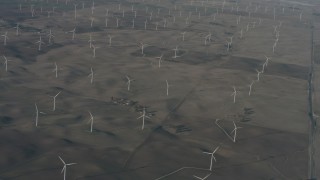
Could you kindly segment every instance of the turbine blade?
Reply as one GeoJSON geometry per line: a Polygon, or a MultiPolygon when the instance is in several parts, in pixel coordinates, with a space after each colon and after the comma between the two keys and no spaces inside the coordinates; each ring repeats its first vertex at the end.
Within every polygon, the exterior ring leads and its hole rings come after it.
{"type": "Polygon", "coordinates": [[[58,155],[59,159],[64,163],[62,164],[66,164],[64,160],[59,156],[58,155]]]}
{"type": "Polygon", "coordinates": [[[63,170],[62,168],[61,175],[66,169],[66,165],[64,165],[63,170]]]}

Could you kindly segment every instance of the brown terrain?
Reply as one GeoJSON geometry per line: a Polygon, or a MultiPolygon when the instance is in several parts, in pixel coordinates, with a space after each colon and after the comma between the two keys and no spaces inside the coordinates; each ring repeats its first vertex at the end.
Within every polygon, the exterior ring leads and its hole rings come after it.
{"type": "Polygon", "coordinates": [[[320,3],[315,0],[288,1],[284,0],[257,1],[251,0],[210,0],[206,1],[160,0],[95,0],[93,9],[93,0],[0,0],[0,34],[9,37],[4,45],[5,36],[1,36],[0,43],[1,66],[0,75],[0,180],[55,180],[64,178],[60,157],[67,163],[78,163],[67,167],[66,180],[109,180],[191,180],[211,174],[207,179],[232,180],[300,180],[320,177],[320,138],[317,126],[320,104],[320,64],[320,3]],[[211,152],[218,147],[210,170],[211,155],[202,152],[211,152]],[[90,132],[90,112],[93,117],[93,126],[90,132]],[[142,126],[142,115],[146,115],[144,130],[142,126]],[[54,35],[49,44],[49,29],[54,35]],[[128,92],[127,77],[132,79],[128,92]],[[40,51],[38,42],[40,37],[43,42],[40,51]],[[56,105],[53,111],[54,97],[57,93],[56,105]],[[251,93],[249,97],[249,85],[253,82],[251,93]],[[142,51],[139,43],[147,44],[142,51]],[[75,19],[74,4],[78,4],[75,19]],[[19,35],[15,34],[19,22],[19,35]],[[71,32],[75,27],[75,39],[71,32]],[[236,92],[235,103],[233,93],[235,87],[236,92]],[[90,35],[93,47],[89,45],[90,35]],[[270,58],[267,65],[265,56],[270,58]],[[258,81],[257,71],[261,72],[258,81]],[[113,39],[110,45],[109,36],[113,39]],[[162,54],[160,67],[159,58],[162,54]],[[235,129],[234,124],[241,128],[235,129]],[[55,70],[57,64],[57,78],[55,70]]]}

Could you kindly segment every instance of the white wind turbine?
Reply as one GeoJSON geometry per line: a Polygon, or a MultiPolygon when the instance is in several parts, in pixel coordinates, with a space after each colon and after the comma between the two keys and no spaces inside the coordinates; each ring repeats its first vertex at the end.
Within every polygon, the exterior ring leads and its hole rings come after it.
{"type": "Polygon", "coordinates": [[[233,36],[229,37],[231,45],[232,45],[233,41],[233,36]]]}
{"type": "Polygon", "coordinates": [[[8,61],[10,61],[12,60],[8,60],[6,57],[6,56],[3,55],[3,57],[5,60],[3,64],[5,65],[5,70],[7,73],[8,61]]]}
{"type": "Polygon", "coordinates": [[[182,33],[182,41],[186,40],[185,39],[185,36],[186,32],[182,32],[181,35],[182,33]]]}
{"type": "Polygon", "coordinates": [[[177,56],[178,48],[178,46],[177,46],[173,49],[172,49],[175,53],[173,57],[171,58],[176,58],[181,56],[177,56]]]}
{"type": "Polygon", "coordinates": [[[263,63],[261,73],[264,73],[265,69],[265,67],[266,63],[263,63]]]}
{"type": "Polygon", "coordinates": [[[76,39],[75,38],[76,26],[73,30],[66,32],[68,33],[72,33],[72,40],[76,39]]]}
{"type": "Polygon", "coordinates": [[[38,51],[41,51],[41,44],[45,44],[42,40],[41,34],[39,40],[39,41],[36,42],[36,44],[40,44],[38,46],[38,51]]]}
{"type": "Polygon", "coordinates": [[[237,127],[234,121],[233,122],[234,127],[233,132],[232,130],[230,134],[234,133],[233,140],[233,142],[236,142],[237,133],[237,129],[243,128],[241,127],[237,127]]]}
{"type": "Polygon", "coordinates": [[[141,49],[141,54],[144,55],[144,50],[145,46],[148,46],[148,44],[144,44],[143,42],[140,42],[140,46],[139,46],[141,49]]]}
{"type": "Polygon", "coordinates": [[[227,51],[229,51],[231,47],[232,43],[231,41],[229,42],[230,41],[226,41],[227,43],[227,51]]]}
{"type": "Polygon", "coordinates": [[[204,37],[204,44],[206,47],[207,43],[207,42],[209,35],[208,35],[204,37]]]}
{"type": "Polygon", "coordinates": [[[235,103],[236,102],[236,98],[237,92],[235,87],[233,85],[234,92],[230,95],[233,96],[233,102],[235,103]]]}
{"type": "Polygon", "coordinates": [[[91,23],[90,22],[91,29],[93,27],[94,19],[92,16],[90,19],[91,23]]]}
{"type": "Polygon", "coordinates": [[[197,176],[193,175],[194,178],[201,180],[206,180],[211,174],[210,172],[209,174],[202,178],[197,176]]]}
{"type": "Polygon", "coordinates": [[[146,21],[144,23],[144,28],[146,31],[147,27],[147,18],[146,21]]]}
{"type": "Polygon", "coordinates": [[[96,56],[96,49],[100,48],[98,47],[97,47],[93,45],[92,44],[93,52],[93,58],[97,57],[96,56]]]}
{"type": "Polygon", "coordinates": [[[146,111],[144,106],[143,111],[143,112],[141,116],[136,119],[138,119],[142,118],[142,131],[144,129],[145,119],[146,118],[150,119],[150,117],[146,115],[146,111]]]}
{"type": "Polygon", "coordinates": [[[35,103],[36,116],[35,120],[35,124],[36,128],[38,125],[39,113],[44,114],[46,113],[42,112],[39,112],[37,104],[35,103]]]}
{"type": "Polygon", "coordinates": [[[134,81],[134,79],[130,79],[126,74],[127,82],[127,87],[128,91],[130,91],[131,81],[134,81]]]}
{"type": "Polygon", "coordinates": [[[95,6],[94,5],[94,1],[93,1],[91,9],[91,14],[94,14],[95,6]]]}
{"type": "Polygon", "coordinates": [[[160,69],[163,56],[163,52],[161,55],[162,56],[156,57],[158,60],[158,66],[160,69]]]}
{"type": "Polygon", "coordinates": [[[38,125],[38,121],[39,113],[38,108],[36,103],[35,102],[36,116],[35,122],[36,128],[38,125]]]}
{"type": "Polygon", "coordinates": [[[60,160],[61,160],[64,165],[62,171],[60,172],[64,174],[64,180],[66,180],[66,174],[67,166],[69,166],[77,164],[78,163],[70,163],[66,164],[64,160],[59,156],[58,156],[60,160]]]}
{"type": "Polygon", "coordinates": [[[158,27],[159,23],[157,21],[156,23],[155,30],[158,31],[158,27]]]}
{"type": "Polygon", "coordinates": [[[9,39],[7,35],[8,33],[9,32],[4,32],[6,33],[0,36],[4,37],[4,45],[7,45],[7,39],[9,39]]]}
{"type": "Polygon", "coordinates": [[[110,48],[112,44],[112,40],[113,36],[109,35],[108,34],[109,40],[109,46],[110,48]]]}
{"type": "Polygon", "coordinates": [[[243,29],[241,29],[239,33],[240,33],[240,39],[244,38],[243,37],[243,29]]]}
{"type": "Polygon", "coordinates": [[[220,147],[219,146],[217,147],[211,152],[204,152],[202,153],[211,155],[210,163],[210,167],[209,170],[212,171],[213,161],[213,159],[216,163],[216,159],[214,155],[216,152],[220,147]]]}
{"type": "Polygon", "coordinates": [[[265,57],[266,59],[265,64],[266,68],[268,64],[268,63],[271,58],[267,57],[266,55],[265,57]]]}
{"type": "Polygon", "coordinates": [[[50,96],[53,97],[53,111],[55,111],[56,107],[56,98],[61,92],[62,91],[58,92],[55,96],[50,96]]]}
{"type": "Polygon", "coordinates": [[[55,71],[55,77],[58,78],[58,67],[56,63],[57,62],[54,63],[55,67],[53,70],[54,73],[55,71]]]}
{"type": "Polygon", "coordinates": [[[16,30],[16,36],[18,36],[20,31],[20,25],[21,24],[17,23],[16,27],[14,27],[16,30]]]}
{"type": "Polygon", "coordinates": [[[230,134],[226,132],[227,131],[218,124],[219,119],[216,119],[215,123],[226,135],[229,139],[235,143],[236,142],[237,130],[238,129],[243,128],[241,127],[237,127],[234,121],[233,120],[234,128],[231,132],[230,134]],[[231,137],[231,134],[234,133],[233,137],[231,137]]]}
{"type": "Polygon", "coordinates": [[[88,43],[89,41],[89,47],[92,48],[92,42],[94,42],[94,40],[92,38],[92,34],[90,32],[88,43]]]}
{"type": "Polygon", "coordinates": [[[90,131],[92,134],[93,128],[93,126],[94,118],[91,112],[89,111],[88,111],[90,115],[90,119],[89,119],[88,123],[90,123],[90,131]]]}
{"type": "Polygon", "coordinates": [[[92,85],[93,82],[94,74],[93,69],[91,66],[91,73],[87,76],[92,78],[91,79],[90,81],[92,85]]]}
{"type": "Polygon", "coordinates": [[[275,49],[277,44],[277,40],[273,45],[273,55],[275,53],[275,49]]]}
{"type": "Polygon", "coordinates": [[[48,43],[51,44],[52,38],[56,37],[53,35],[51,28],[49,31],[49,34],[47,35],[49,39],[48,38],[48,43]]]}
{"type": "Polygon", "coordinates": [[[108,25],[108,18],[106,16],[105,21],[105,26],[107,29],[108,25]]]}
{"type": "Polygon", "coordinates": [[[258,71],[256,68],[257,76],[257,82],[259,82],[260,78],[260,73],[261,75],[262,71],[258,71]]]}
{"type": "Polygon", "coordinates": [[[119,20],[120,19],[116,18],[116,26],[118,29],[119,25],[119,20]]]}
{"type": "Polygon", "coordinates": [[[252,87],[254,83],[254,82],[253,80],[249,86],[249,97],[251,95],[252,87]]]}
{"type": "Polygon", "coordinates": [[[167,80],[166,81],[166,93],[168,97],[169,93],[169,88],[171,85],[170,86],[167,80]]]}
{"type": "Polygon", "coordinates": [[[54,13],[51,11],[47,11],[47,17],[50,18],[51,13],[54,13]]]}

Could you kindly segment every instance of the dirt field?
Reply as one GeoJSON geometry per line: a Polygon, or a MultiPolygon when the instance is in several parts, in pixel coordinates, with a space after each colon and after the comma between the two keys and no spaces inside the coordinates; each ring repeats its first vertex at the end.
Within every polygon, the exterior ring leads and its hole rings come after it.
{"type": "Polygon", "coordinates": [[[319,77],[320,3],[314,0],[285,1],[223,0],[210,1],[154,0],[116,1],[92,0],[76,1],[51,0],[39,1],[1,0],[0,5],[0,51],[2,65],[0,72],[0,179],[8,180],[49,179],[64,179],[63,166],[59,156],[67,163],[78,163],[67,167],[66,179],[111,180],[186,180],[211,174],[207,179],[236,180],[306,179],[319,176],[320,138],[315,138],[314,156],[310,156],[310,128],[308,92],[311,60],[314,59],[313,100],[314,118],[319,114],[319,77]],[[202,152],[211,152],[219,146],[212,160],[210,155],[202,152]],[[90,112],[93,117],[93,126],[90,132],[90,112]],[[142,130],[142,119],[137,117],[147,116],[142,130]],[[127,78],[132,79],[129,91],[127,78]],[[311,168],[318,172],[310,176],[311,168]],[[313,43],[315,51],[313,57],[311,51],[313,43]],[[315,162],[314,168],[309,166],[311,161],[315,162]],[[50,30],[54,37],[49,41],[50,30]],[[241,128],[234,130],[234,123],[241,128]],[[74,4],[77,4],[76,19],[74,4]],[[36,43],[41,38],[41,47],[36,43]],[[4,44],[6,31],[8,39],[4,44]],[[145,45],[142,54],[141,43],[145,45]],[[314,32],[312,41],[312,27],[314,32]],[[210,170],[211,159],[213,163],[210,170]]]}

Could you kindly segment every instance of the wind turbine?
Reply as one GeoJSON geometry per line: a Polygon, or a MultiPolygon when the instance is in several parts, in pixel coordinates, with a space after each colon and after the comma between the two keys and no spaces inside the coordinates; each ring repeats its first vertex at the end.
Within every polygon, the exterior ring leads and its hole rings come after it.
{"type": "Polygon", "coordinates": [[[212,171],[213,161],[213,159],[216,163],[216,159],[214,155],[219,148],[221,147],[219,146],[217,147],[211,152],[204,152],[202,153],[211,155],[210,163],[210,167],[209,170],[212,171]]]}
{"type": "Polygon", "coordinates": [[[138,119],[142,118],[142,131],[144,129],[145,119],[145,118],[149,118],[150,120],[150,117],[146,115],[145,106],[143,109],[143,112],[141,116],[136,119],[138,119]]]}
{"type": "Polygon", "coordinates": [[[130,90],[131,81],[134,81],[134,79],[130,79],[126,74],[127,82],[128,87],[127,88],[129,92],[130,90]]]}
{"type": "Polygon", "coordinates": [[[258,71],[256,68],[257,76],[257,82],[259,82],[260,78],[260,73],[261,75],[262,71],[258,71]]]}
{"type": "Polygon", "coordinates": [[[89,19],[91,20],[91,24],[90,25],[92,29],[93,26],[94,18],[92,17],[89,19]]]}
{"type": "Polygon", "coordinates": [[[94,1],[93,1],[91,9],[91,14],[94,14],[95,5],[94,7],[94,1]]]}
{"type": "Polygon", "coordinates": [[[229,51],[231,47],[232,43],[231,41],[229,42],[230,41],[226,41],[227,43],[227,51],[229,51]]]}
{"type": "Polygon", "coordinates": [[[232,45],[233,41],[233,36],[229,37],[231,45],[232,45]]]}
{"type": "Polygon", "coordinates": [[[252,86],[254,83],[254,82],[253,80],[249,86],[249,97],[251,94],[252,86]]]}
{"type": "Polygon", "coordinates": [[[47,17],[50,18],[51,13],[54,13],[51,11],[47,11],[47,17]]]}
{"type": "Polygon", "coordinates": [[[60,160],[61,160],[64,165],[62,171],[60,172],[64,174],[64,180],[66,180],[66,174],[67,166],[69,166],[77,164],[78,163],[70,163],[66,164],[64,160],[59,156],[58,156],[60,160]]]}
{"type": "Polygon", "coordinates": [[[171,50],[174,50],[175,54],[172,58],[176,58],[181,56],[177,56],[178,48],[178,46],[175,46],[177,47],[171,50]]]}
{"type": "Polygon", "coordinates": [[[90,81],[92,85],[93,82],[94,74],[93,69],[91,66],[91,73],[87,76],[92,78],[91,79],[90,81]]]}
{"type": "Polygon", "coordinates": [[[39,112],[37,104],[35,102],[35,107],[36,113],[35,124],[37,128],[38,124],[39,113],[44,114],[46,113],[43,112],[39,112]]]}
{"type": "Polygon", "coordinates": [[[109,40],[109,46],[110,48],[112,44],[112,40],[113,36],[109,35],[108,34],[109,40]]]}
{"type": "Polygon", "coordinates": [[[197,176],[193,175],[194,178],[201,180],[205,180],[213,173],[211,173],[202,178],[197,176]]]}
{"type": "Polygon", "coordinates": [[[12,60],[8,60],[6,57],[6,56],[3,55],[3,57],[5,60],[5,62],[3,63],[5,66],[5,71],[7,72],[8,61],[10,61],[12,60]]]}
{"type": "Polygon", "coordinates": [[[36,128],[38,125],[38,121],[39,113],[38,108],[36,103],[35,102],[36,116],[35,122],[36,128]]]}
{"type": "Polygon", "coordinates": [[[205,36],[204,39],[204,44],[206,47],[207,43],[208,36],[205,36]]]}
{"type": "Polygon", "coordinates": [[[266,59],[265,64],[266,68],[268,64],[268,63],[271,58],[267,57],[266,55],[265,57],[266,59]]]}
{"type": "Polygon", "coordinates": [[[55,76],[57,79],[58,75],[58,67],[56,63],[57,62],[54,63],[55,67],[53,70],[54,73],[55,71],[55,76]]]}
{"type": "Polygon", "coordinates": [[[147,44],[142,43],[144,42],[140,42],[140,46],[139,46],[141,49],[141,54],[144,55],[144,47],[149,45],[147,44]]]}
{"type": "Polygon", "coordinates": [[[88,43],[89,41],[89,47],[92,48],[92,42],[94,42],[94,40],[92,40],[92,34],[90,32],[88,43]]]}
{"type": "Polygon", "coordinates": [[[230,95],[233,96],[233,102],[235,103],[236,102],[236,98],[237,92],[235,87],[233,85],[234,92],[230,95]]]}
{"type": "Polygon", "coordinates": [[[275,53],[275,49],[277,44],[277,40],[273,45],[273,55],[275,53]]]}
{"type": "Polygon", "coordinates": [[[169,94],[169,88],[171,85],[170,86],[167,80],[166,81],[166,87],[167,97],[169,94]]]}
{"type": "Polygon", "coordinates": [[[52,38],[56,37],[53,35],[51,28],[49,31],[49,34],[47,35],[49,39],[48,42],[50,45],[51,43],[52,38]]]}
{"type": "Polygon", "coordinates": [[[119,20],[120,19],[116,18],[116,26],[118,29],[119,25],[119,20]]]}
{"type": "Polygon", "coordinates": [[[147,27],[147,18],[146,21],[144,23],[144,28],[146,31],[147,27]]]}
{"type": "Polygon", "coordinates": [[[92,134],[93,128],[93,124],[94,118],[91,112],[89,111],[88,111],[90,115],[90,118],[88,122],[88,123],[92,124],[90,126],[90,131],[92,134]]]}
{"type": "Polygon", "coordinates": [[[182,41],[186,40],[185,39],[185,36],[186,32],[182,32],[181,35],[182,33],[182,41]]]}
{"type": "Polygon", "coordinates": [[[234,127],[233,132],[232,130],[230,134],[234,133],[233,140],[233,142],[236,142],[237,130],[238,129],[243,128],[241,127],[237,127],[234,121],[233,122],[234,127]]]}
{"type": "Polygon", "coordinates": [[[239,33],[240,33],[240,39],[244,38],[243,37],[243,29],[241,29],[239,33]]]}
{"type": "Polygon", "coordinates": [[[39,40],[39,41],[36,42],[36,44],[39,44],[38,49],[38,51],[41,51],[41,44],[45,44],[42,40],[41,34],[39,40]]]}
{"type": "Polygon", "coordinates": [[[53,111],[55,111],[56,105],[56,98],[61,92],[62,91],[58,92],[55,96],[50,96],[53,97],[53,111]]]}
{"type": "Polygon", "coordinates": [[[163,53],[162,52],[161,56],[155,58],[159,59],[158,64],[159,69],[161,66],[161,62],[163,57],[163,53]]]}
{"type": "Polygon", "coordinates": [[[75,37],[76,27],[72,30],[67,32],[72,33],[74,33],[72,35],[72,39],[73,41],[75,37]]]}
{"type": "Polygon", "coordinates": [[[265,69],[265,67],[266,63],[263,63],[261,73],[264,73],[265,69]]]}
{"type": "Polygon", "coordinates": [[[8,33],[9,32],[4,32],[6,33],[0,36],[4,37],[4,44],[6,47],[7,41],[7,39],[9,39],[7,35],[8,33]]]}
{"type": "Polygon", "coordinates": [[[20,25],[21,24],[17,23],[16,27],[14,27],[16,30],[16,36],[18,36],[19,35],[20,25]]]}
{"type": "Polygon", "coordinates": [[[100,48],[98,47],[97,47],[93,45],[92,44],[93,52],[93,58],[97,57],[96,56],[96,49],[100,48]]]}

